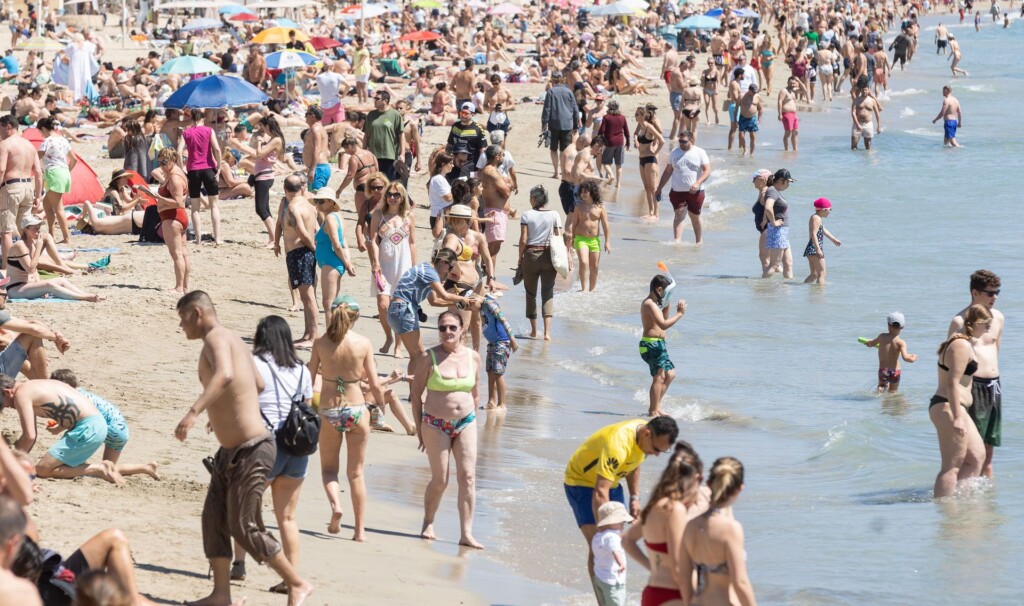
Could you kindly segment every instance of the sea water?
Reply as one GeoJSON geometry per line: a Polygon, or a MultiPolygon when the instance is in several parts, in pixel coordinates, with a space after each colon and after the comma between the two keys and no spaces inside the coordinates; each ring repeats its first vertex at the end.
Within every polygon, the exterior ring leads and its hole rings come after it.
{"type": "MultiPolygon", "coordinates": [[[[1017,571],[1024,560],[1024,519],[1017,504],[1024,490],[1021,411],[1022,297],[1024,278],[1019,235],[1024,216],[1017,191],[1024,147],[1018,102],[1024,94],[1021,66],[1022,28],[985,27],[979,34],[947,16],[926,18],[917,55],[907,71],[894,73],[873,151],[850,151],[849,87],[822,111],[800,113],[800,153],[783,153],[774,95],[767,101],[754,160],[725,152],[725,127],[700,127],[699,143],[710,154],[713,170],[704,213],[705,245],[694,247],[689,224],[682,245],[671,244],[671,208],[663,202],[660,224],[638,221],[643,207],[634,156],[626,166],[622,191],[606,205],[611,217],[613,253],[602,257],[598,292],[583,295],[575,281],[556,296],[553,342],[522,340],[508,367],[509,413],[481,415],[477,535],[500,564],[541,584],[521,593],[507,583],[476,584],[490,601],[504,604],[593,603],[585,573],[586,547],[562,492],[563,469],[573,450],[597,428],[646,413],[650,375],[636,348],[640,336],[639,307],[660,259],[669,266],[689,307],[684,319],[668,332],[668,347],[678,374],[662,406],[680,422],[681,437],[694,444],[708,468],[717,456],[734,455],[746,465],[746,484],[734,512],[745,528],[748,570],[761,604],[999,604],[1015,601],[1024,591],[1024,578],[1017,571]],[[1003,446],[995,451],[996,482],[977,481],[964,496],[941,504],[930,499],[940,455],[926,405],[936,386],[936,348],[944,340],[951,317],[969,302],[968,275],[981,267],[997,272],[1004,282],[997,306],[1008,319],[1000,357],[1004,389],[1003,446]],[[796,180],[787,191],[795,278],[761,280],[751,206],[756,197],[750,175],[758,168],[789,168],[796,180]],[[876,397],[877,354],[856,341],[885,331],[885,316],[896,309],[907,315],[903,338],[920,360],[904,366],[899,395],[876,397]],[[840,249],[825,241],[828,285],[802,285],[809,269],[802,255],[813,200],[824,195],[834,204],[825,226],[844,243],[840,249]],[[942,148],[942,123],[931,123],[941,106],[941,87],[950,82],[965,111],[959,149],[942,148]],[[934,54],[933,29],[941,19],[960,40],[970,78],[951,79],[946,57],[934,54]]],[[[520,286],[500,299],[518,333],[528,332],[520,286]]],[[[641,470],[644,502],[667,457],[650,457],[641,470]]],[[[633,561],[628,572],[631,603],[637,603],[647,574],[633,561]]],[[[503,279],[515,250],[507,245],[498,265],[503,279]]]]}

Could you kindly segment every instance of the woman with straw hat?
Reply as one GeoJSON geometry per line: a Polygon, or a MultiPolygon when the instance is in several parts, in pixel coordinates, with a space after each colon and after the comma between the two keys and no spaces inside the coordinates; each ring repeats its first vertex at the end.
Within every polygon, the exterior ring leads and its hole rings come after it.
{"type": "MultiPolygon", "coordinates": [[[[470,291],[476,294],[483,294],[486,287],[490,287],[494,273],[493,260],[488,249],[486,237],[482,234],[469,228],[473,213],[471,207],[461,204],[457,204],[450,207],[446,215],[448,230],[442,241],[442,247],[452,250],[457,256],[460,276],[458,281],[447,281],[445,285],[447,290],[453,290],[460,295],[470,291]]],[[[474,350],[479,350],[481,334],[481,321],[479,309],[465,310],[452,306],[448,310],[461,315],[464,324],[468,324],[472,340],[474,350]]]]}

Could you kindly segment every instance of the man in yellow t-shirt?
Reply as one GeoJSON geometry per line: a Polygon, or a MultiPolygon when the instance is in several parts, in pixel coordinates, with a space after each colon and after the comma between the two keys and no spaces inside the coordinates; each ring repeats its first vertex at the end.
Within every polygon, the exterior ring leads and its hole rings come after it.
{"type": "MultiPolygon", "coordinates": [[[[660,416],[648,421],[634,419],[607,426],[592,434],[574,453],[567,464],[564,480],[564,488],[577,523],[589,547],[596,532],[596,514],[600,506],[612,499],[625,504],[624,493],[619,481],[625,477],[630,493],[629,509],[634,518],[639,516],[639,467],[647,455],[656,456],[672,449],[679,432],[676,422],[672,417],[660,416]]],[[[588,558],[588,576],[593,579],[593,554],[590,550],[588,558]]]]}

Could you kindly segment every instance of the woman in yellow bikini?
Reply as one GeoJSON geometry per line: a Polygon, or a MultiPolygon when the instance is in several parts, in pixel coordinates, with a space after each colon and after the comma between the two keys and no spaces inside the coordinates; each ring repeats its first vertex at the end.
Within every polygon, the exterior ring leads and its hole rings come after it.
{"type": "MultiPolygon", "coordinates": [[[[474,214],[469,206],[456,204],[449,209],[447,216],[448,231],[444,238],[442,246],[455,252],[458,258],[459,274],[459,281],[448,280],[445,284],[445,289],[462,295],[467,289],[478,295],[485,294],[494,274],[493,260],[490,254],[485,236],[469,227],[474,214]]],[[[449,306],[449,311],[461,314],[464,323],[468,323],[474,350],[479,350],[481,335],[481,319],[479,309],[461,310],[454,306],[449,306]]]]}
{"type": "Polygon", "coordinates": [[[355,520],[353,541],[365,542],[364,521],[366,494],[363,472],[367,441],[370,430],[370,417],[358,382],[365,379],[376,402],[385,402],[378,378],[370,339],[350,331],[359,316],[359,305],[350,295],[340,295],[332,302],[330,319],[325,334],[314,341],[309,366],[311,376],[322,375],[322,388],[319,404],[322,426],[319,438],[322,480],[332,512],[328,532],[335,534],[340,533],[340,524],[343,513],[339,493],[340,448],[347,434],[347,471],[355,520]]]}
{"type": "Polygon", "coordinates": [[[434,519],[447,485],[450,459],[454,454],[458,485],[458,506],[461,530],[460,545],[483,549],[473,536],[472,528],[475,499],[475,471],[477,452],[477,428],[475,411],[478,398],[477,376],[480,368],[480,354],[463,345],[464,323],[458,314],[446,310],[438,318],[438,328],[441,344],[430,349],[413,360],[410,393],[413,416],[420,419],[419,448],[427,453],[432,476],[424,494],[424,516],[421,538],[435,540],[434,519]]]}

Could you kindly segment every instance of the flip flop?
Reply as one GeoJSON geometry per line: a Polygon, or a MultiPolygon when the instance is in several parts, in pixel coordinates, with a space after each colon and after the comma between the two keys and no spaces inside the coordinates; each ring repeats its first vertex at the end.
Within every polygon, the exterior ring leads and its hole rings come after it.
{"type": "Polygon", "coordinates": [[[283,581],[278,584],[273,586],[268,589],[269,592],[279,594],[283,594],[288,595],[288,587],[283,581]]]}

